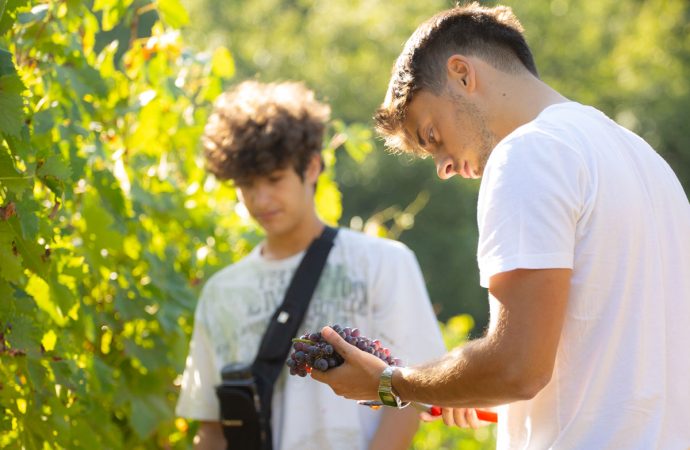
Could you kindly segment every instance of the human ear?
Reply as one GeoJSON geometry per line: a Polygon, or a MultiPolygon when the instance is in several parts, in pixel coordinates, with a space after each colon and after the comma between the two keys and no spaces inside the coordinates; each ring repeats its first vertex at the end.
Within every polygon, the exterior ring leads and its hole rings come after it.
{"type": "Polygon", "coordinates": [[[309,162],[305,171],[305,181],[311,183],[315,183],[319,176],[322,170],[323,166],[322,159],[321,155],[317,153],[312,156],[309,162]]]}
{"type": "Polygon", "coordinates": [[[475,80],[474,79],[475,75],[474,66],[469,59],[461,55],[456,54],[449,57],[446,65],[449,81],[453,83],[458,83],[461,87],[470,91],[474,89],[475,80]]]}

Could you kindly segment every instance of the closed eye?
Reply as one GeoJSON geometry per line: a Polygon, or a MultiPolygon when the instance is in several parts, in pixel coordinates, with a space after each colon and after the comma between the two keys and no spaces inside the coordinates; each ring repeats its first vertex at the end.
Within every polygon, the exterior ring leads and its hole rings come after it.
{"type": "Polygon", "coordinates": [[[431,144],[436,144],[437,142],[435,137],[433,128],[430,128],[429,131],[428,138],[428,142],[431,144]]]}
{"type": "Polygon", "coordinates": [[[279,182],[283,179],[283,176],[281,175],[272,175],[268,177],[268,181],[273,184],[275,184],[279,182]]]}

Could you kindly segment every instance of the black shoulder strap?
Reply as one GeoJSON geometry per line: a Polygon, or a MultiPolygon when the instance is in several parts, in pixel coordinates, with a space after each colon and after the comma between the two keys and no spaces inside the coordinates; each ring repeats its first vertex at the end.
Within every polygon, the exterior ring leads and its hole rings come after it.
{"type": "Polygon", "coordinates": [[[262,339],[258,354],[254,362],[253,367],[260,370],[266,381],[274,384],[283,368],[292,343],[291,339],[295,336],[306,312],[338,231],[337,229],[326,226],[321,236],[311,243],[295,272],[285,295],[283,302],[276,310],[262,339]]]}
{"type": "MultiPolygon", "coordinates": [[[[252,365],[251,370],[259,397],[260,407],[259,411],[261,427],[260,449],[255,450],[272,450],[271,405],[274,385],[285,365],[285,361],[292,344],[291,338],[296,334],[305,314],[324,267],[338,230],[330,227],[326,226],[320,237],[314,240],[307,249],[291,280],[282,303],[275,312],[262,339],[257,356],[252,365]]],[[[223,425],[224,433],[228,436],[227,432],[231,427],[223,425]]],[[[234,448],[232,443],[229,443],[229,448],[234,448]]]]}
{"type": "Polygon", "coordinates": [[[272,444],[271,405],[274,385],[285,365],[285,361],[292,344],[291,340],[298,330],[312,297],[338,230],[326,226],[322,235],[311,243],[294,274],[283,301],[274,314],[263,337],[258,354],[252,366],[252,372],[259,392],[262,422],[268,425],[265,428],[266,435],[262,445],[262,450],[272,450],[272,444]]]}

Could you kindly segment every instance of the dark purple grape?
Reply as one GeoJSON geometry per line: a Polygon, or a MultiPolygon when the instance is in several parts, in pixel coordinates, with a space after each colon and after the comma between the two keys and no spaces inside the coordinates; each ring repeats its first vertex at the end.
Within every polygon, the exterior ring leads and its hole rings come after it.
{"type": "Polygon", "coordinates": [[[329,366],[328,362],[324,359],[317,359],[314,363],[314,367],[319,370],[324,371],[326,371],[329,367],[329,366]]]}

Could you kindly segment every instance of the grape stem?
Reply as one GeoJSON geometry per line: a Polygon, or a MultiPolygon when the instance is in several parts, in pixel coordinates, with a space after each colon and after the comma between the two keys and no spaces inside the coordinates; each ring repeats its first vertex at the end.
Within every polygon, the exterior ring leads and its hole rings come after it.
{"type": "Polygon", "coordinates": [[[314,342],[310,340],[307,339],[293,338],[292,341],[294,343],[298,342],[310,344],[314,344],[314,342]]]}

